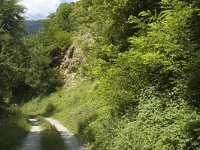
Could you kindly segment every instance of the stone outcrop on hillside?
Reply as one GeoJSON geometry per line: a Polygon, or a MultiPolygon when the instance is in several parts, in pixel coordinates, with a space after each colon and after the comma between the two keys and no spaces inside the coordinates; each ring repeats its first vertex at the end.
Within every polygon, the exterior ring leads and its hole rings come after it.
{"type": "Polygon", "coordinates": [[[79,77],[78,77],[77,73],[80,66],[82,64],[85,62],[86,62],[86,55],[89,50],[90,52],[91,46],[92,48],[95,42],[95,37],[94,33],[87,32],[85,33],[81,33],[77,36],[73,42],[74,43],[70,46],[65,55],[61,65],[60,68],[63,73],[65,77],[67,87],[68,86],[73,87],[77,85],[77,82],[84,80],[83,78],[79,77]]]}
{"type": "Polygon", "coordinates": [[[72,87],[76,86],[78,81],[77,81],[76,77],[76,73],[78,68],[84,61],[84,56],[82,51],[81,53],[81,49],[80,51],[74,44],[70,46],[65,55],[62,63],[61,64],[60,69],[63,73],[65,78],[66,83],[68,86],[72,86],[72,87]]]}

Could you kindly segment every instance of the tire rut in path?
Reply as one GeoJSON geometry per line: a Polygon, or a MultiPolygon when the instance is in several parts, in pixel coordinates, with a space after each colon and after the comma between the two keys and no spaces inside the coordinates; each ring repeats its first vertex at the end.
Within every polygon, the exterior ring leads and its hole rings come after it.
{"type": "Polygon", "coordinates": [[[40,141],[40,137],[41,129],[39,125],[39,123],[37,119],[29,119],[30,123],[31,123],[32,127],[30,132],[26,138],[20,150],[41,150],[40,141]]]}
{"type": "Polygon", "coordinates": [[[64,140],[66,147],[68,147],[69,150],[83,150],[83,147],[79,141],[73,134],[69,132],[69,130],[58,121],[51,118],[45,118],[45,120],[46,120],[56,128],[61,134],[61,135],[64,140]]]}

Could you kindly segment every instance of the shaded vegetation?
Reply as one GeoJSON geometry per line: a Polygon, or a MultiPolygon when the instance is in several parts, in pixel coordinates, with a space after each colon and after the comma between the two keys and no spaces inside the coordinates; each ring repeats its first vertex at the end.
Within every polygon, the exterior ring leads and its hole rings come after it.
{"type": "Polygon", "coordinates": [[[42,130],[41,139],[41,146],[42,150],[53,150],[57,149],[62,150],[66,150],[65,144],[62,138],[61,137],[60,133],[57,131],[55,127],[51,125],[46,121],[44,119],[40,119],[40,123],[43,131],[42,130]]]}
{"type": "Polygon", "coordinates": [[[11,150],[14,148],[19,146],[22,142],[27,134],[29,130],[30,126],[27,120],[27,117],[21,113],[17,107],[13,106],[12,108],[4,110],[4,113],[6,110],[6,114],[4,114],[4,116],[0,118],[0,149],[3,150],[11,150]]]}
{"type": "Polygon", "coordinates": [[[2,0],[0,3],[0,66],[0,70],[2,70],[0,74],[0,104],[7,103],[5,104],[19,103],[27,100],[31,97],[38,95],[44,95],[56,90],[56,87],[61,86],[63,82],[62,76],[59,71],[57,66],[53,65],[54,63],[55,56],[51,56],[50,51],[42,48],[44,47],[43,43],[37,44],[41,41],[38,36],[31,38],[30,37],[24,38],[24,31],[23,27],[24,19],[22,15],[24,12],[24,8],[18,4],[16,0],[2,0]]]}

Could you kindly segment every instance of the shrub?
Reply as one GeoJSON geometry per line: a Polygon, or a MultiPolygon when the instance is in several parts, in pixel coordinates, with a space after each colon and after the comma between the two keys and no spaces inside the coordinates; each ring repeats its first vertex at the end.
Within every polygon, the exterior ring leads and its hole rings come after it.
{"type": "MultiPolygon", "coordinates": [[[[197,150],[200,145],[200,131],[199,133],[200,128],[199,124],[200,118],[197,112],[186,103],[184,99],[180,98],[173,99],[169,99],[169,96],[157,94],[150,89],[142,92],[139,98],[139,104],[137,110],[137,115],[130,117],[121,117],[116,121],[114,127],[111,123],[111,127],[108,127],[107,131],[112,131],[107,133],[100,139],[108,139],[105,141],[98,141],[97,147],[94,149],[120,150],[118,149],[135,150],[147,150],[151,149],[158,150],[170,150],[175,149],[186,150],[190,150],[192,149],[197,150]]],[[[166,95],[172,95],[170,92],[166,95]]]]}

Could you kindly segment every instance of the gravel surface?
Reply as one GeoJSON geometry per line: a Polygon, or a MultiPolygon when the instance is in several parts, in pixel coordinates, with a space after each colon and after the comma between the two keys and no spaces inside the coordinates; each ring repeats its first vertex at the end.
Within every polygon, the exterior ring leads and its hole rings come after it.
{"type": "Polygon", "coordinates": [[[20,150],[41,150],[40,141],[40,137],[41,127],[40,129],[39,123],[37,119],[29,119],[30,122],[32,126],[31,130],[24,142],[20,150]]]}

